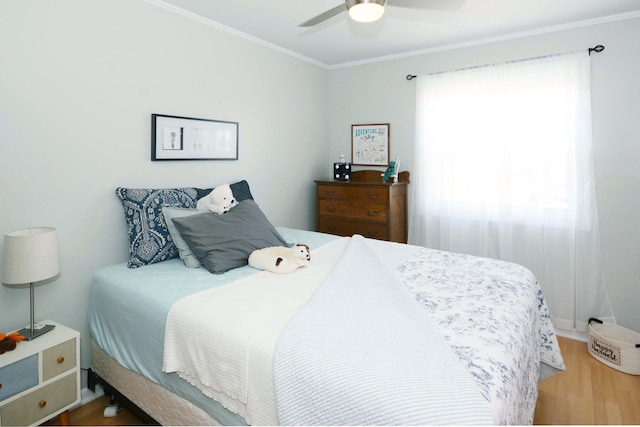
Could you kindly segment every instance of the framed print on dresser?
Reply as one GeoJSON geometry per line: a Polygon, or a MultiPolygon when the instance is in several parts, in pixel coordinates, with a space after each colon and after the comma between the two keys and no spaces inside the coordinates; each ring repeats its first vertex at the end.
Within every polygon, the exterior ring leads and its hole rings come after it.
{"type": "Polygon", "coordinates": [[[352,164],[366,166],[387,166],[389,162],[390,124],[356,124],[352,125],[351,140],[352,138],[352,164]]]}

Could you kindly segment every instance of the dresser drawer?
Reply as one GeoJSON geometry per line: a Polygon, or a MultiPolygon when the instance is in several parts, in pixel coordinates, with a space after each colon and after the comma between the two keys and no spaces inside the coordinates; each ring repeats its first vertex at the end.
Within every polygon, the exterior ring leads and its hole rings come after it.
{"type": "Polygon", "coordinates": [[[387,204],[389,200],[389,193],[387,188],[381,188],[357,186],[318,185],[317,192],[317,196],[321,198],[343,200],[361,201],[365,202],[374,203],[387,204]]]}
{"type": "Polygon", "coordinates": [[[365,237],[383,240],[389,240],[388,228],[386,224],[368,222],[353,220],[344,220],[344,219],[321,216],[318,221],[318,231],[321,232],[343,236],[351,236],[354,234],[359,234],[365,237]]]}
{"type": "Polygon", "coordinates": [[[33,355],[17,361],[4,367],[0,368],[0,402],[12,396],[37,385],[38,385],[38,354],[33,355]]]}
{"type": "Polygon", "coordinates": [[[43,351],[43,380],[46,381],[76,366],[76,339],[71,339],[67,341],[43,351]]]}
{"type": "Polygon", "coordinates": [[[378,222],[387,222],[387,206],[361,202],[344,201],[334,200],[326,200],[322,199],[318,201],[317,211],[318,215],[338,217],[342,218],[364,220],[378,222]]]}
{"type": "Polygon", "coordinates": [[[3,426],[30,425],[73,403],[76,399],[77,395],[77,373],[74,372],[52,383],[38,389],[0,408],[0,419],[3,426]]]}

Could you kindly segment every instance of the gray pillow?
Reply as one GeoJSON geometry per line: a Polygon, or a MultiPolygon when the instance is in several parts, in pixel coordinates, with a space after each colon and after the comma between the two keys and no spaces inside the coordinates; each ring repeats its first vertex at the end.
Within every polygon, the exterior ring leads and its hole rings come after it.
{"type": "Polygon", "coordinates": [[[253,200],[248,199],[241,202],[227,213],[220,215],[209,212],[172,219],[181,236],[204,267],[213,274],[221,274],[231,269],[247,265],[249,255],[255,250],[273,246],[290,246],[276,230],[253,200]]]}
{"type": "Polygon", "coordinates": [[[180,257],[185,265],[190,268],[196,268],[203,267],[195,255],[194,255],[186,241],[183,239],[172,220],[172,218],[176,218],[203,213],[209,211],[198,209],[177,208],[163,207],[162,212],[170,234],[174,243],[178,250],[180,257]]]}

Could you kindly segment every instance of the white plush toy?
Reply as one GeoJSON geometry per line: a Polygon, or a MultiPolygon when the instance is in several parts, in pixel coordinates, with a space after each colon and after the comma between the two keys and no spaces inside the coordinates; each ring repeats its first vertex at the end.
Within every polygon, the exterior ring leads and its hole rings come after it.
{"type": "Polygon", "coordinates": [[[205,209],[218,214],[222,214],[227,212],[232,208],[237,205],[237,202],[233,195],[232,191],[229,184],[223,184],[216,187],[207,195],[198,200],[197,205],[197,209],[205,209]]]}
{"type": "Polygon", "coordinates": [[[300,267],[304,267],[308,265],[310,260],[309,246],[302,244],[297,244],[292,247],[277,246],[256,250],[251,253],[248,260],[249,266],[262,270],[266,270],[275,273],[290,273],[300,267]]]}

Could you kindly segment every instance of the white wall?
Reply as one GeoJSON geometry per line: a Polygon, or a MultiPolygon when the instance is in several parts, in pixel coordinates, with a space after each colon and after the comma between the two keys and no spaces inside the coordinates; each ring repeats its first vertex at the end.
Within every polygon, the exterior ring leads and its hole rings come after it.
{"type": "MultiPolygon", "coordinates": [[[[25,0],[0,2],[0,233],[37,224],[57,227],[60,235],[62,274],[56,281],[36,289],[36,319],[52,318],[83,332],[83,366],[88,366],[87,300],[92,271],[127,258],[126,230],[121,206],[113,191],[118,186],[144,187],[209,186],[244,178],[249,181],[255,198],[274,224],[313,229],[314,225],[314,179],[329,177],[330,164],[342,153],[350,154],[350,124],[391,122],[391,154],[400,156],[404,169],[411,169],[416,84],[405,80],[405,75],[584,48],[600,43],[607,49],[592,60],[594,144],[604,262],[612,303],[619,323],[640,331],[638,243],[640,239],[640,169],[636,166],[640,151],[640,43],[640,19],[628,20],[550,34],[328,71],[139,1],[25,0]],[[150,113],[170,114],[240,122],[240,157],[239,161],[150,162],[150,113]]],[[[0,331],[12,330],[28,323],[28,289],[0,285],[0,331]]]]}
{"type": "Polygon", "coordinates": [[[376,63],[332,70],[329,76],[330,157],[336,160],[341,152],[350,153],[350,124],[357,123],[391,122],[391,158],[399,156],[402,163],[402,169],[412,170],[412,163],[415,117],[415,82],[405,81],[405,75],[440,71],[513,59],[584,49],[600,44],[605,46],[605,51],[592,57],[592,95],[594,151],[604,268],[610,298],[618,323],[640,332],[640,261],[640,168],[637,163],[640,156],[640,39],[640,19],[636,18],[570,30],[451,50],[376,63]]]}
{"type": "MultiPolygon", "coordinates": [[[[50,318],[82,331],[83,366],[88,367],[87,302],[92,271],[100,267],[127,260],[126,230],[122,207],[114,191],[117,186],[140,187],[212,186],[247,178],[256,200],[273,224],[312,229],[315,223],[313,182],[327,166],[327,70],[139,1],[25,0],[0,2],[0,233],[36,225],[56,226],[60,237],[62,275],[49,285],[36,287],[36,320],[50,318]],[[150,162],[150,115],[154,113],[234,121],[239,122],[239,161],[150,162]]],[[[10,331],[29,323],[29,288],[0,285],[0,331],[10,331]]]]}

